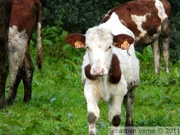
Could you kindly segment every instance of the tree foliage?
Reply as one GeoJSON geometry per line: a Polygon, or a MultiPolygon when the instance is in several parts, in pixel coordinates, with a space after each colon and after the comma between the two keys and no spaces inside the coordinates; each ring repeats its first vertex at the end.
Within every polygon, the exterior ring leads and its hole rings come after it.
{"type": "MultiPolygon", "coordinates": [[[[44,12],[44,17],[43,21],[45,24],[46,25],[53,25],[57,22],[55,21],[59,21],[63,22],[62,27],[63,25],[63,29],[64,29],[71,32],[83,32],[87,30],[88,28],[93,26],[96,25],[101,22],[102,18],[108,10],[115,6],[121,4],[116,0],[107,1],[99,0],[89,0],[91,1],[85,0],[69,0],[65,1],[59,0],[52,0],[54,1],[49,0],[45,0],[44,2],[43,0],[44,12]]],[[[128,0],[123,0],[126,1],[128,0]]],[[[122,3],[123,1],[120,2],[122,3]]]]}
{"type": "Polygon", "coordinates": [[[180,14],[180,10],[179,12],[180,6],[180,1],[176,0],[170,0],[170,1],[172,8],[171,19],[170,17],[171,21],[171,28],[170,49],[171,60],[174,62],[178,61],[179,59],[180,61],[180,39],[179,41],[180,33],[180,19],[179,21],[180,14]]]}

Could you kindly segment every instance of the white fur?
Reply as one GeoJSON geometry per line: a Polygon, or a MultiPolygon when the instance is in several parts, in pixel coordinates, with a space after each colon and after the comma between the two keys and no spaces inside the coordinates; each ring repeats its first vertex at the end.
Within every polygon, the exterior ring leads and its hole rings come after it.
{"type": "Polygon", "coordinates": [[[108,29],[113,35],[124,34],[130,35],[131,37],[135,38],[135,37],[132,31],[122,24],[122,23],[119,19],[119,18],[116,13],[113,12],[111,16],[110,17],[110,18],[107,22],[100,25],[99,27],[102,27],[108,29]]]}
{"type": "Polygon", "coordinates": [[[143,21],[144,22],[146,22],[146,18],[148,14],[147,14],[143,16],[133,15],[131,15],[131,19],[136,23],[137,27],[137,29],[142,33],[139,35],[140,36],[136,38],[143,37],[146,33],[147,35],[147,31],[142,28],[143,21]]]}
{"type": "Polygon", "coordinates": [[[28,40],[27,41],[27,36],[25,30],[21,32],[19,32],[17,27],[14,24],[13,26],[9,28],[9,38],[8,47],[10,55],[10,69],[11,75],[10,73],[11,77],[10,75],[11,81],[11,86],[12,86],[16,78],[15,78],[17,74],[19,68],[23,65],[23,61],[25,54],[26,49],[28,40]]]}
{"type": "MultiPolygon", "coordinates": [[[[139,62],[135,55],[134,45],[132,44],[129,49],[127,54],[127,50],[122,50],[112,45],[113,37],[112,35],[124,34],[128,34],[134,38],[134,34],[122,24],[119,20],[117,14],[113,13],[110,18],[107,22],[89,29],[86,34],[86,44],[88,48],[89,48],[84,56],[82,68],[82,78],[85,83],[84,86],[84,93],[87,103],[87,107],[89,114],[90,112],[94,113],[98,120],[100,115],[100,111],[98,107],[98,102],[101,98],[107,102],[111,100],[111,104],[109,104],[109,116],[110,122],[116,114],[121,115],[121,104],[125,95],[127,92],[127,84],[131,82],[135,81],[139,82],[139,62]],[[122,72],[121,80],[117,84],[113,84],[109,82],[107,73],[108,74],[113,53],[117,55],[120,62],[120,65],[122,72]],[[89,80],[85,75],[84,71],[84,67],[89,64],[91,64],[91,74],[93,74],[92,69],[97,67],[100,68],[104,68],[104,75],[99,77],[95,80],[89,80]],[[99,38],[95,33],[98,31],[101,32],[103,31],[102,37],[99,38]],[[112,46],[112,48],[108,49],[109,46],[112,46]]],[[[89,125],[89,130],[95,132],[96,128],[94,125],[89,125]]]]}
{"type": "Polygon", "coordinates": [[[158,15],[161,19],[161,23],[164,19],[168,18],[168,17],[166,13],[163,5],[161,1],[160,0],[156,0],[155,5],[158,10],[158,15]]]}

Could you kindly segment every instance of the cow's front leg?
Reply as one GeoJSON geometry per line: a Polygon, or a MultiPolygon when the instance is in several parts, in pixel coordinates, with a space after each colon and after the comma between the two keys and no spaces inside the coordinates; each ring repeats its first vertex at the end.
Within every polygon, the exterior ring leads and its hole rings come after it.
{"type": "Polygon", "coordinates": [[[98,107],[98,98],[94,91],[90,87],[88,88],[85,84],[84,93],[87,103],[88,117],[89,134],[90,135],[96,135],[96,124],[98,120],[100,115],[100,111],[98,107]]]}
{"type": "Polygon", "coordinates": [[[111,130],[110,135],[119,135],[120,131],[119,127],[121,120],[121,106],[124,96],[125,95],[118,94],[120,95],[116,95],[112,96],[112,97],[109,101],[108,103],[109,107],[109,117],[111,124],[111,130]]]}

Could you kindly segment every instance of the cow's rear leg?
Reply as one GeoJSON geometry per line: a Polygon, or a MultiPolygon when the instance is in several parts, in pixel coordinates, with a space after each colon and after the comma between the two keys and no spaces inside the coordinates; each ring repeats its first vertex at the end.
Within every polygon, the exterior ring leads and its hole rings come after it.
{"type": "Polygon", "coordinates": [[[6,101],[7,105],[11,105],[13,102],[16,96],[17,91],[18,87],[19,84],[22,76],[23,61],[26,50],[27,40],[27,36],[25,32],[26,31],[19,32],[17,26],[13,25],[12,27],[9,27],[9,38],[8,47],[10,55],[9,60],[10,58],[10,73],[11,83],[9,95],[6,101]]]}
{"type": "Polygon", "coordinates": [[[132,112],[134,101],[134,94],[133,90],[129,90],[125,97],[124,98],[124,104],[126,111],[126,122],[125,127],[128,135],[133,135],[134,133],[133,132],[134,128],[133,125],[134,127],[132,116],[132,112]]]}
{"type": "Polygon", "coordinates": [[[152,44],[154,57],[154,71],[155,73],[159,73],[159,69],[160,65],[159,62],[160,64],[160,51],[158,41],[158,39],[156,39],[156,41],[152,44]]]}
{"type": "Polygon", "coordinates": [[[169,57],[170,57],[169,53],[169,49],[170,35],[170,23],[167,17],[162,23],[162,28],[161,26],[162,32],[162,36],[163,50],[163,54],[165,62],[165,70],[168,74],[169,72],[169,57]]]}
{"type": "Polygon", "coordinates": [[[23,76],[22,76],[24,87],[24,100],[22,101],[27,102],[31,99],[32,89],[32,80],[33,76],[34,68],[32,61],[30,57],[30,55],[27,51],[26,53],[23,65],[23,76]]]}
{"type": "Polygon", "coordinates": [[[110,135],[119,135],[120,132],[120,128],[119,128],[121,120],[121,106],[123,99],[124,95],[118,94],[120,95],[116,95],[112,97],[109,101],[109,117],[111,124],[111,130],[110,135]]]}
{"type": "Polygon", "coordinates": [[[169,72],[169,55],[170,57],[169,52],[169,38],[164,38],[162,39],[163,41],[163,54],[165,62],[165,70],[168,74],[169,72]]]}
{"type": "Polygon", "coordinates": [[[21,81],[21,77],[20,72],[22,70],[19,70],[15,78],[12,80],[10,88],[9,94],[6,100],[6,105],[10,106],[11,105],[13,104],[13,100],[14,101],[17,94],[17,90],[20,82],[21,81]]]}

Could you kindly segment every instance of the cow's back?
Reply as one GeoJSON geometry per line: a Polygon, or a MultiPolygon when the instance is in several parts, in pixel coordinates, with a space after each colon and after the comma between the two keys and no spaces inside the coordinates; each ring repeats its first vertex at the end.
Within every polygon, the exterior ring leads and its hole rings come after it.
{"type": "MultiPolygon", "coordinates": [[[[168,16],[170,15],[170,11],[171,7],[169,2],[165,0],[161,0],[161,1],[163,5],[161,6],[165,8],[163,9],[160,7],[159,7],[162,11],[165,10],[165,14],[162,15],[164,16],[163,18],[159,16],[157,7],[155,5],[157,4],[156,1],[152,0],[134,0],[136,1],[131,1],[116,7],[110,10],[103,20],[103,22],[106,22],[114,11],[119,17],[122,22],[134,33],[136,38],[136,42],[141,46],[141,45],[153,43],[158,37],[161,32],[161,26],[162,20],[163,20],[168,16]]],[[[162,4],[158,2],[158,6],[162,4]]]]}

